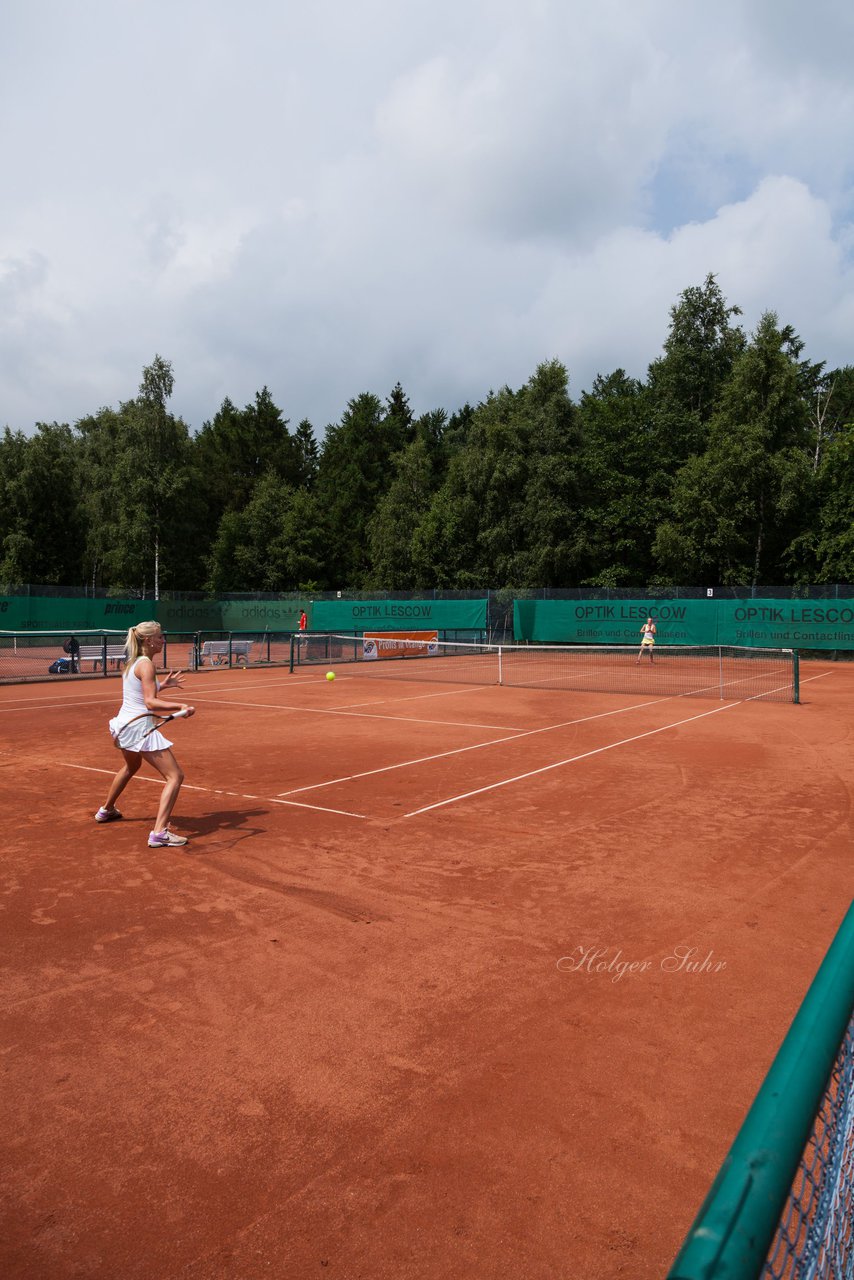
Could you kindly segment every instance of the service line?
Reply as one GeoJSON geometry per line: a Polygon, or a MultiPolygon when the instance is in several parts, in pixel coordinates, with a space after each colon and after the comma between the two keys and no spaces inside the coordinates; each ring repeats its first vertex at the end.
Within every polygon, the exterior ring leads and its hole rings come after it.
{"type": "Polygon", "coordinates": [[[506,728],[511,732],[519,732],[516,728],[467,722],[447,721],[406,716],[395,716],[361,712],[344,709],[320,708],[286,704],[269,704],[240,701],[226,701],[203,697],[194,699],[194,703],[209,705],[220,705],[232,707],[241,707],[279,711],[294,711],[299,713],[389,721],[400,724],[421,724],[445,727],[456,727],[470,729],[487,729],[492,730],[506,728]]]}
{"type": "Polygon", "coordinates": [[[707,717],[743,704],[742,702],[730,702],[705,712],[611,743],[518,775],[498,781],[476,789],[450,797],[402,815],[406,819],[515,783],[523,781],[544,773],[641,740],[673,728],[707,717]]]}
{"type": "MultiPolygon", "coordinates": [[[[656,704],[667,699],[656,698],[649,701],[541,727],[527,730],[512,730],[505,736],[488,740],[484,742],[452,749],[370,770],[334,778],[290,790],[279,794],[283,797],[376,775],[498,745],[514,742],[520,739],[620,714],[656,704]]],[[[498,729],[502,726],[490,726],[498,729]]]]}

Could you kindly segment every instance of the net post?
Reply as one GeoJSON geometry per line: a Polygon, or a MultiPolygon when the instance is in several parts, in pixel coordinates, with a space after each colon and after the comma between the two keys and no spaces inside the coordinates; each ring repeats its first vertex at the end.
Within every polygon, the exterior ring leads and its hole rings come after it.
{"type": "Polygon", "coordinates": [[[104,678],[107,674],[107,637],[106,633],[103,633],[102,638],[102,667],[104,678]]]}
{"type": "Polygon", "coordinates": [[[499,645],[498,648],[498,684],[503,685],[503,665],[502,661],[503,653],[503,646],[499,645]]]}
{"type": "Polygon", "coordinates": [[[799,651],[795,648],[792,652],[793,656],[793,702],[799,705],[799,651]]]}
{"type": "Polygon", "coordinates": [[[289,671],[292,675],[294,671],[295,661],[295,637],[294,633],[291,633],[289,647],[289,671]]]}

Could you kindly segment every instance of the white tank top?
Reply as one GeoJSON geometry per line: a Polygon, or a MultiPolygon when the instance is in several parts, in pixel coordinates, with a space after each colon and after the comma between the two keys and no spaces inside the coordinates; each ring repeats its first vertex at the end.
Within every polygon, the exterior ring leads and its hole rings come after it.
{"type": "MultiPolygon", "coordinates": [[[[146,709],[141,682],[135,671],[139,658],[123,674],[123,700],[118,715],[110,721],[109,727],[115,741],[122,749],[136,752],[159,751],[171,748],[172,743],[158,731],[148,733],[148,728],[159,713],[146,709]],[[147,714],[153,719],[134,719],[147,714]]],[[[156,688],[159,693],[160,683],[155,680],[156,688]]]]}
{"type": "MultiPolygon", "coordinates": [[[[119,724],[125,724],[135,717],[147,711],[141,681],[135,673],[135,668],[141,659],[137,658],[132,665],[123,673],[123,701],[116,720],[119,724]]],[[[159,681],[155,681],[157,692],[160,687],[159,681]]]]}

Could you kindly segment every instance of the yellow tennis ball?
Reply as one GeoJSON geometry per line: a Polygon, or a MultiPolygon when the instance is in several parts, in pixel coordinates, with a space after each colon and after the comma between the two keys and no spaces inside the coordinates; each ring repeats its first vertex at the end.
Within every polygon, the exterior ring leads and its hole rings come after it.
{"type": "Polygon", "coordinates": [[[326,674],[327,681],[334,681],[335,677],[334,671],[328,671],[326,674]]]}

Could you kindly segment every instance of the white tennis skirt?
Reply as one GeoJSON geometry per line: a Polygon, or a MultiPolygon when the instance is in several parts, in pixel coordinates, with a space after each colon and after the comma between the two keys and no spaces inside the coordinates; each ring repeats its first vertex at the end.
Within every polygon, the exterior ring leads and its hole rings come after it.
{"type": "Polygon", "coordinates": [[[138,719],[128,724],[122,724],[117,716],[109,721],[109,727],[114,743],[122,749],[135,752],[153,752],[171,748],[174,744],[156,730],[144,736],[151,723],[149,718],[138,719]]]}

